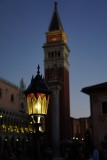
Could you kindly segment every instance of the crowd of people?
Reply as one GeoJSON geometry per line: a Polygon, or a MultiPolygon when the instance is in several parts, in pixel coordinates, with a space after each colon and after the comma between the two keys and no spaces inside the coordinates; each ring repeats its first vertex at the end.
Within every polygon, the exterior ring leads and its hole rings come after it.
{"type": "MultiPolygon", "coordinates": [[[[20,144],[20,145],[15,146],[9,145],[6,143],[2,146],[0,146],[0,160],[34,160],[38,159],[37,154],[37,148],[36,148],[31,145],[24,146],[20,144]]],[[[49,148],[45,146],[45,148],[42,148],[41,153],[42,154],[38,156],[40,156],[39,159],[44,160],[52,160],[52,154],[50,148],[49,148]]]]}
{"type": "Polygon", "coordinates": [[[23,146],[19,145],[15,147],[5,144],[6,145],[3,145],[0,149],[0,160],[30,160],[28,158],[32,156],[28,154],[30,154],[30,151],[28,152],[26,147],[26,151],[25,148],[23,146]]]}
{"type": "MultiPolygon", "coordinates": [[[[90,148],[83,144],[78,144],[80,145],[74,144],[69,145],[65,146],[65,148],[62,156],[64,160],[107,160],[107,152],[106,150],[102,150],[95,147],[91,148],[90,148]]],[[[0,147],[0,160],[33,160],[34,158],[32,153],[32,149],[26,147],[26,150],[24,150],[23,146],[18,146],[15,148],[11,146],[5,145],[4,146],[2,149],[0,147]]],[[[49,148],[47,149],[46,150],[46,146],[44,152],[42,152],[43,156],[41,154],[41,160],[53,160],[53,157],[52,152],[49,148]]]]}
{"type": "Polygon", "coordinates": [[[107,160],[107,151],[99,149],[95,147],[94,147],[90,150],[85,146],[81,146],[83,145],[76,147],[74,146],[70,148],[70,147],[67,148],[64,156],[64,160],[107,160]]]}
{"type": "Polygon", "coordinates": [[[18,146],[18,148],[14,150],[12,147],[8,146],[9,147],[5,146],[1,149],[0,156],[0,160],[22,160],[22,152],[18,146]]]}

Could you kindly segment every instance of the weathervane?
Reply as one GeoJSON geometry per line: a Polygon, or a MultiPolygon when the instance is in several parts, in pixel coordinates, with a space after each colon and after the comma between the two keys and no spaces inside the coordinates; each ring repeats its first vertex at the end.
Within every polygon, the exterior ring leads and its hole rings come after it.
{"type": "Polygon", "coordinates": [[[57,8],[57,6],[58,0],[54,0],[55,8],[56,10],[57,8]]]}
{"type": "Polygon", "coordinates": [[[54,0],[54,3],[57,4],[58,2],[58,0],[54,0]]]}

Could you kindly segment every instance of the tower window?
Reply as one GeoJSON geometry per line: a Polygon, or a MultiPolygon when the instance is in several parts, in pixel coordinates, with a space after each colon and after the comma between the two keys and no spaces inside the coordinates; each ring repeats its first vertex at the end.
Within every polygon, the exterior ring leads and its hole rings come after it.
{"type": "Polygon", "coordinates": [[[60,51],[58,51],[58,58],[60,58],[60,51]]]}
{"type": "Polygon", "coordinates": [[[50,52],[48,52],[48,58],[50,58],[51,54],[50,56],[50,52]]]}
{"type": "Polygon", "coordinates": [[[54,57],[54,53],[52,51],[52,59],[54,57]]]}
{"type": "Polygon", "coordinates": [[[55,58],[57,58],[57,51],[55,51],[55,58]]]}
{"type": "Polygon", "coordinates": [[[22,101],[21,105],[21,109],[24,109],[24,105],[22,101]]]}
{"type": "Polygon", "coordinates": [[[25,112],[24,108],[24,104],[25,103],[21,102],[20,107],[20,111],[24,113],[25,112]]]}
{"type": "Polygon", "coordinates": [[[10,98],[10,100],[13,104],[14,100],[14,95],[12,94],[10,98]]]}
{"type": "Polygon", "coordinates": [[[103,102],[102,103],[102,114],[107,114],[107,101],[103,102]]]}
{"type": "Polygon", "coordinates": [[[2,98],[2,89],[0,87],[0,98],[2,98]]]}

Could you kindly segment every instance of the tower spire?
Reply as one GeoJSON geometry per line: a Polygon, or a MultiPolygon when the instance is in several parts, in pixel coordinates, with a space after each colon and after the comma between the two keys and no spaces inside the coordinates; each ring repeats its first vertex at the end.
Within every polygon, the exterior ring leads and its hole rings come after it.
{"type": "Polygon", "coordinates": [[[57,0],[55,0],[54,5],[55,5],[54,9],[55,8],[56,11],[57,9],[57,4],[58,4],[57,0]]]}
{"type": "Polygon", "coordinates": [[[52,18],[49,26],[48,31],[57,31],[55,30],[59,31],[57,30],[63,31],[63,27],[58,13],[57,5],[57,3],[58,5],[57,0],[55,0],[54,3],[54,10],[52,18]]]}

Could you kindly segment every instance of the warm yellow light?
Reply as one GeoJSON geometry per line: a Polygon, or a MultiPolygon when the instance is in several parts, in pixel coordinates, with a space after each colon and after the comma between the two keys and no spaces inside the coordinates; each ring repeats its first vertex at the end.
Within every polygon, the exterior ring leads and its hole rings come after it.
{"type": "Polygon", "coordinates": [[[5,132],[6,130],[6,125],[4,124],[2,124],[2,128],[5,132]]]}
{"type": "Polygon", "coordinates": [[[39,131],[43,132],[43,131],[42,127],[39,127],[39,131]]]}
{"type": "Polygon", "coordinates": [[[36,108],[36,112],[39,113],[40,113],[41,109],[41,105],[38,101],[35,106],[36,108]]]}
{"type": "Polygon", "coordinates": [[[25,131],[28,132],[28,128],[25,128],[25,131]]]}
{"type": "Polygon", "coordinates": [[[27,97],[27,104],[28,110],[28,114],[42,114],[46,115],[47,113],[48,106],[49,102],[49,95],[47,98],[46,95],[42,93],[38,93],[38,95],[37,96],[33,94],[29,94],[27,97]]]}
{"type": "Polygon", "coordinates": [[[29,130],[31,134],[33,131],[33,130],[30,126],[29,130]]]}
{"type": "Polygon", "coordinates": [[[1,118],[4,116],[0,115],[0,119],[1,118]]]}
{"type": "Polygon", "coordinates": [[[38,123],[40,123],[40,116],[38,116],[38,123]]]}

